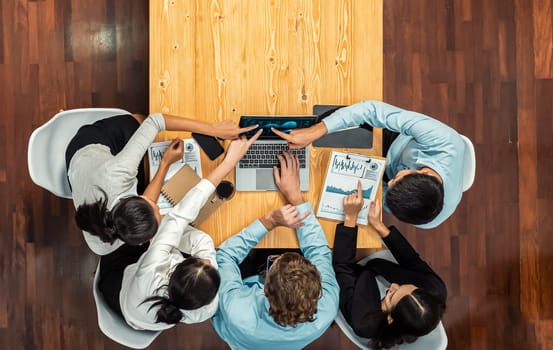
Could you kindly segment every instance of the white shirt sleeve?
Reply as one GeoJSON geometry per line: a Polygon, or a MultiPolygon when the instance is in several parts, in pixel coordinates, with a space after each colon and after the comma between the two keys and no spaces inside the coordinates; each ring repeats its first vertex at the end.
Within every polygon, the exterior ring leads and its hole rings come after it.
{"type": "Polygon", "coordinates": [[[202,231],[195,228],[189,226],[185,231],[180,241],[178,248],[180,251],[202,259],[207,259],[210,261],[211,265],[217,268],[215,249],[214,245],[213,240],[210,236],[202,231]]]}
{"type": "Polygon", "coordinates": [[[207,180],[203,179],[185,195],[185,197],[164,217],[150,246],[141,260],[137,273],[139,274],[141,270],[160,264],[161,261],[165,261],[170,254],[173,248],[179,248],[180,243],[186,228],[197,216],[200,210],[206,202],[208,198],[215,190],[215,186],[207,180]]]}

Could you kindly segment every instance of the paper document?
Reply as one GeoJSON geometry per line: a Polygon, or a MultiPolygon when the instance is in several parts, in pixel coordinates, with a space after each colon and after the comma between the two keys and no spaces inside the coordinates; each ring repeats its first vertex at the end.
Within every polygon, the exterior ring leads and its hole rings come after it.
{"type": "MultiPolygon", "coordinates": [[[[163,185],[181,168],[186,164],[190,166],[201,179],[202,175],[200,153],[200,148],[196,141],[192,139],[183,139],[184,145],[184,154],[182,159],[172,164],[171,165],[163,181],[163,185]]],[[[148,156],[150,180],[151,180],[158,170],[160,162],[171,141],[153,142],[148,149],[148,156]]],[[[160,213],[163,215],[167,214],[173,206],[164,196],[160,195],[157,203],[160,209],[160,213]]]]}
{"type": "Polygon", "coordinates": [[[344,197],[356,191],[358,180],[362,181],[362,192],[364,203],[362,208],[358,215],[357,224],[368,225],[368,213],[370,201],[374,200],[385,169],[385,159],[378,157],[374,157],[358,154],[346,153],[334,151],[331,155],[321,196],[316,216],[340,221],[344,221],[344,214],[343,201],[344,197]]]}

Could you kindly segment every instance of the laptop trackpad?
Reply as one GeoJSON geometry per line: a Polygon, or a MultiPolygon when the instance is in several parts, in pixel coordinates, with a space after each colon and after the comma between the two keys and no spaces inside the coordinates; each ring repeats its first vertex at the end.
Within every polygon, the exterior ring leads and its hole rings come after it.
{"type": "Polygon", "coordinates": [[[259,190],[277,190],[276,184],[274,182],[273,168],[269,169],[257,169],[256,172],[256,189],[259,190]]]}

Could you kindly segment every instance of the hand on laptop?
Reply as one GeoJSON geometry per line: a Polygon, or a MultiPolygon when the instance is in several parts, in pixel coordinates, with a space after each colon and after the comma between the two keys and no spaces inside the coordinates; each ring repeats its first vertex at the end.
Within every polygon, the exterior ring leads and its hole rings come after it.
{"type": "Polygon", "coordinates": [[[325,135],[328,131],[324,123],[318,123],[308,128],[302,128],[293,130],[288,134],[273,128],[270,129],[277,135],[288,142],[289,149],[294,149],[306,147],[314,141],[321,137],[325,135]]]}
{"type": "Polygon", "coordinates": [[[228,173],[233,170],[235,166],[238,162],[244,155],[252,144],[256,141],[261,134],[263,130],[259,130],[257,133],[248,140],[245,136],[239,138],[232,141],[227,149],[225,157],[223,160],[206,178],[208,180],[216,187],[228,173]]]}
{"type": "Polygon", "coordinates": [[[299,169],[300,169],[298,157],[287,152],[283,152],[283,155],[277,155],[280,163],[280,169],[276,167],[273,168],[275,183],[288,202],[295,206],[304,202],[300,189],[300,184],[299,169]]]}
{"type": "Polygon", "coordinates": [[[244,155],[252,144],[258,139],[262,132],[262,130],[258,130],[255,135],[248,139],[244,135],[237,139],[232,140],[228,148],[227,149],[225,157],[223,161],[225,163],[231,163],[233,168],[244,155]]]}
{"type": "Polygon", "coordinates": [[[261,222],[265,227],[269,231],[278,226],[283,226],[295,229],[296,228],[303,226],[302,220],[306,218],[310,213],[310,211],[306,211],[305,213],[300,216],[296,216],[300,213],[295,206],[289,204],[285,206],[267,213],[264,217],[260,218],[261,222]]]}
{"type": "Polygon", "coordinates": [[[211,135],[219,138],[224,139],[234,140],[239,138],[241,134],[253,130],[258,127],[258,125],[254,125],[242,128],[241,128],[233,121],[229,120],[225,120],[225,121],[211,124],[213,131],[211,135]]]}

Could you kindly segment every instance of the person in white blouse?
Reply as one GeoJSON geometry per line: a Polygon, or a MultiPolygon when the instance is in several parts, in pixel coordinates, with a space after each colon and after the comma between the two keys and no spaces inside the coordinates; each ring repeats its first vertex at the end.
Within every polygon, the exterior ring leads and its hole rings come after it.
{"type": "Polygon", "coordinates": [[[224,160],[212,173],[198,183],[163,219],[155,236],[147,250],[137,261],[125,267],[119,290],[109,283],[117,284],[115,277],[122,266],[116,262],[111,267],[107,262],[112,259],[102,259],[101,270],[108,269],[108,276],[99,286],[107,301],[115,310],[120,312],[130,326],[140,330],[162,330],[170,328],[179,323],[195,323],[205,321],[216,312],[218,301],[217,292],[220,282],[215,255],[215,249],[211,237],[201,231],[189,226],[220,182],[235,166],[250,146],[259,137],[260,131],[249,140],[244,137],[231,142],[224,160]]]}

